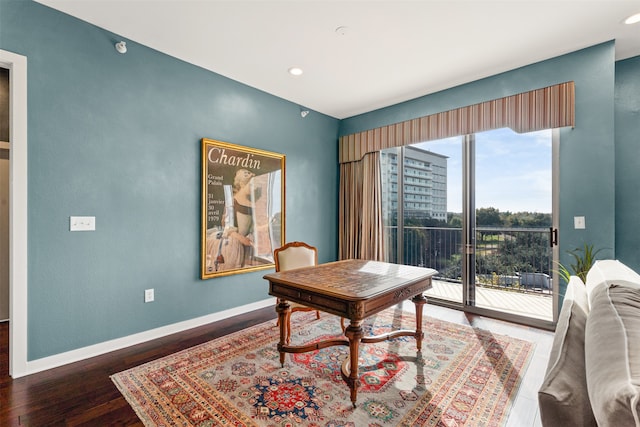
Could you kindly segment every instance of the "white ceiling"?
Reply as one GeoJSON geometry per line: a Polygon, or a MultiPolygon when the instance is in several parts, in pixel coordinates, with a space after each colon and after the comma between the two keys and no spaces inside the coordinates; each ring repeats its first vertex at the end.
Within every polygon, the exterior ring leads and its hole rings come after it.
{"type": "MultiPolygon", "coordinates": [[[[616,40],[616,60],[640,55],[640,24],[626,25],[621,21],[640,10],[640,0],[501,0],[495,1],[473,0],[374,1],[304,0],[273,1],[263,0],[37,0],[42,3],[141,44],[335,118],[349,117],[611,40],[616,40]],[[303,76],[293,77],[286,72],[292,65],[304,69],[303,76]]],[[[135,55],[135,49],[130,47],[127,55],[135,55]]]]}

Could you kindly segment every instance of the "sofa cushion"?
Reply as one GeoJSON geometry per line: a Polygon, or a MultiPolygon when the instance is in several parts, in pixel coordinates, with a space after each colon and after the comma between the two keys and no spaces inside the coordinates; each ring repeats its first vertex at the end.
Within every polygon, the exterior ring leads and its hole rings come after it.
{"type": "Polygon", "coordinates": [[[640,275],[636,272],[618,260],[597,260],[593,265],[587,274],[586,287],[590,302],[591,300],[591,295],[596,287],[603,285],[608,287],[613,283],[620,285],[623,283],[629,286],[640,288],[640,275]]]}
{"type": "Polygon", "coordinates": [[[587,391],[585,368],[584,341],[585,328],[589,309],[585,284],[576,276],[572,276],[569,282],[558,321],[545,377],[538,393],[541,420],[544,427],[555,426],[565,426],[586,427],[596,426],[596,422],[592,412],[587,391]]]}
{"type": "Polygon", "coordinates": [[[590,312],[587,322],[585,336],[585,359],[588,390],[592,409],[599,426],[640,426],[640,289],[635,281],[620,280],[618,281],[607,278],[606,286],[594,286],[590,296],[590,312]]]}

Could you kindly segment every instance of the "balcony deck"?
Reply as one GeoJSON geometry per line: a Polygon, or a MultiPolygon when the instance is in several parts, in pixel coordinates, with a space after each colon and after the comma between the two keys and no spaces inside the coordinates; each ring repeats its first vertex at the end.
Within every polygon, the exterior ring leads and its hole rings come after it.
{"type": "MultiPolygon", "coordinates": [[[[515,314],[548,321],[553,321],[553,299],[551,294],[514,292],[488,288],[478,286],[476,289],[476,306],[503,312],[515,314]]],[[[458,302],[462,302],[462,285],[459,283],[437,280],[433,280],[433,288],[425,293],[427,298],[432,297],[458,302]]]]}

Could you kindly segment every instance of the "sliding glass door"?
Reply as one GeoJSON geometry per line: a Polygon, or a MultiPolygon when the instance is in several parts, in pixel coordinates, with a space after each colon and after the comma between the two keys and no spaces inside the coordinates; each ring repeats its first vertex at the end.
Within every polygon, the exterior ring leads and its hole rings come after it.
{"type": "Polygon", "coordinates": [[[464,138],[456,137],[386,150],[381,153],[381,164],[383,187],[383,217],[387,251],[390,262],[429,267],[438,270],[438,280],[433,284],[439,298],[457,303],[462,303],[462,221],[462,151],[464,138]]]}
{"type": "Polygon", "coordinates": [[[423,143],[385,151],[381,157],[383,180],[383,209],[389,261],[435,268],[440,272],[428,297],[444,303],[497,312],[499,317],[522,317],[547,321],[553,320],[555,302],[552,241],[555,234],[555,218],[553,214],[553,183],[552,150],[554,145],[551,131],[517,134],[506,128],[484,133],[423,143]]]}

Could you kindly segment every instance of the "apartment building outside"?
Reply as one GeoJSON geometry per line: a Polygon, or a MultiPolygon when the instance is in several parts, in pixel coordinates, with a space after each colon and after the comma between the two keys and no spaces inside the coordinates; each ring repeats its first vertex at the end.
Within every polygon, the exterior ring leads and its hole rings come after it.
{"type": "MultiPolygon", "coordinates": [[[[430,218],[445,221],[447,220],[447,156],[439,154],[412,146],[408,146],[404,148],[403,174],[404,218],[430,218]]],[[[398,211],[399,165],[400,149],[394,149],[381,152],[381,165],[383,181],[383,214],[386,219],[395,218],[398,211]]]]}

